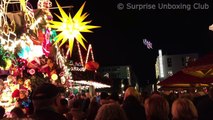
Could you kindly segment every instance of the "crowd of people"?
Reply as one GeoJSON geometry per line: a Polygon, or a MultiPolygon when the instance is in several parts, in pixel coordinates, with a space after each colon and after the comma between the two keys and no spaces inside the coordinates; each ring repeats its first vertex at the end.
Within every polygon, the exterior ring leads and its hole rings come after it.
{"type": "MultiPolygon", "coordinates": [[[[213,112],[213,88],[210,87],[208,90],[208,94],[200,96],[188,96],[180,95],[173,93],[166,95],[158,92],[154,92],[150,94],[139,93],[134,87],[128,87],[122,97],[117,94],[119,93],[112,93],[102,92],[96,96],[91,96],[85,92],[75,95],[69,95],[68,98],[64,95],[64,91],[58,87],[52,84],[45,83],[32,92],[29,99],[31,100],[27,106],[22,104],[17,104],[10,112],[10,116],[5,115],[5,108],[2,106],[0,106],[0,119],[23,120],[210,120],[213,118],[211,116],[213,112]]],[[[24,99],[26,97],[22,97],[19,101],[24,99]]]]}

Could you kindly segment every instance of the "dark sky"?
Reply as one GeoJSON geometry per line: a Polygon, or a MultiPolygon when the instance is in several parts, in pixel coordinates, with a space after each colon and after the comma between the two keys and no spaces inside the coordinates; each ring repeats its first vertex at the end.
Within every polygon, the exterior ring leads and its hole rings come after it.
{"type": "MultiPolygon", "coordinates": [[[[88,12],[90,14],[87,20],[93,20],[92,24],[102,26],[102,28],[94,29],[92,34],[88,33],[84,34],[89,43],[92,43],[96,61],[99,62],[100,66],[119,65],[131,65],[138,78],[142,81],[152,80],[155,79],[155,70],[154,66],[158,52],[158,49],[162,49],[164,54],[198,53],[203,54],[210,52],[213,48],[213,31],[208,30],[209,25],[213,24],[213,4],[212,0],[163,0],[165,1],[159,0],[87,0],[84,12],[88,12]],[[186,9],[167,9],[159,10],[158,4],[162,3],[164,4],[181,5],[190,5],[191,9],[187,11],[186,9]],[[156,6],[156,8],[151,10],[147,9],[140,10],[136,9],[127,9],[127,4],[136,5],[152,4],[156,6]],[[153,46],[153,49],[147,49],[143,42],[145,38],[152,42],[153,46]],[[121,2],[124,6],[124,10],[118,10],[117,5],[121,2]],[[198,3],[196,7],[200,5],[200,9],[195,9],[195,3],[198,3]]],[[[70,11],[72,14],[76,12],[84,2],[84,0],[58,0],[61,6],[73,5],[75,7],[71,9],[65,9],[65,11],[70,11]]],[[[57,10],[52,11],[57,13],[57,10]]],[[[35,4],[35,1],[31,2],[35,4]]]]}

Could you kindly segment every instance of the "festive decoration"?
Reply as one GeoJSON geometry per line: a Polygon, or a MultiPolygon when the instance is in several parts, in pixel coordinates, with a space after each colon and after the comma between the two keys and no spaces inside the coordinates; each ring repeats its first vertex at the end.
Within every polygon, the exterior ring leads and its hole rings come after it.
{"type": "Polygon", "coordinates": [[[35,70],[34,69],[30,69],[29,71],[28,69],[28,73],[32,75],[36,74],[35,73],[35,70]]]}
{"type": "Polygon", "coordinates": [[[84,44],[83,40],[86,41],[86,40],[81,33],[82,32],[87,32],[91,33],[92,31],[89,29],[99,28],[100,26],[87,25],[92,22],[90,21],[83,21],[87,18],[88,14],[86,13],[85,12],[82,16],[82,12],[84,8],[85,4],[85,1],[84,3],[72,19],[72,16],[69,14],[68,16],[65,12],[60,5],[59,5],[57,1],[56,3],[59,9],[61,16],[60,18],[60,16],[56,14],[56,15],[61,21],[62,22],[54,21],[50,21],[50,24],[52,24],[48,26],[54,29],[58,29],[56,30],[62,32],[56,36],[57,39],[54,44],[56,44],[60,42],[61,40],[60,46],[62,46],[68,39],[69,43],[69,51],[71,55],[72,53],[72,52],[74,41],[75,38],[86,50],[86,48],[84,44]]]}
{"type": "Polygon", "coordinates": [[[45,9],[43,8],[48,9],[51,7],[52,7],[52,2],[49,0],[39,0],[37,4],[37,7],[40,9],[45,9]]]}
{"type": "Polygon", "coordinates": [[[83,37],[82,32],[92,33],[92,29],[101,27],[99,26],[89,25],[92,21],[85,21],[89,14],[82,12],[86,3],[84,2],[73,18],[70,14],[66,14],[60,5],[56,1],[59,11],[62,16],[56,15],[62,22],[53,21],[53,17],[50,11],[53,3],[48,0],[38,0],[37,7],[39,9],[33,9],[33,6],[26,0],[1,0],[0,5],[0,69],[6,71],[7,69],[6,78],[8,80],[0,80],[0,89],[2,93],[0,96],[0,106],[5,106],[7,115],[15,105],[21,106],[26,112],[31,102],[29,99],[29,92],[31,92],[43,83],[51,83],[72,89],[75,94],[75,88],[86,89],[90,86],[101,87],[110,87],[106,85],[103,85],[99,82],[95,83],[91,80],[94,80],[96,71],[99,67],[99,63],[95,62],[91,43],[90,45],[86,44],[87,40],[83,37]],[[10,5],[18,8],[17,4],[20,5],[19,11],[8,12],[9,8],[7,7],[10,5]]]}
{"type": "Polygon", "coordinates": [[[0,59],[0,65],[1,69],[8,70],[9,70],[10,66],[11,67],[13,61],[13,64],[16,64],[16,58],[10,51],[6,50],[4,50],[4,49],[1,45],[0,47],[0,57],[1,61],[0,59]]]}
{"type": "Polygon", "coordinates": [[[149,49],[152,49],[152,43],[146,39],[143,39],[143,44],[147,46],[146,47],[149,49]]]}
{"type": "Polygon", "coordinates": [[[42,48],[43,52],[47,57],[50,53],[50,46],[51,48],[50,36],[51,34],[49,29],[46,29],[46,34],[45,32],[44,38],[45,38],[42,44],[42,48]]]}
{"type": "Polygon", "coordinates": [[[86,63],[85,67],[87,70],[94,71],[98,69],[99,68],[99,64],[98,63],[93,61],[90,61],[86,63]]]}
{"type": "Polygon", "coordinates": [[[30,50],[30,46],[28,46],[25,42],[21,41],[21,43],[19,45],[21,46],[16,46],[20,48],[16,48],[21,50],[17,51],[17,55],[21,58],[26,59],[29,57],[30,50]]]}
{"type": "Polygon", "coordinates": [[[20,0],[20,4],[22,9],[22,11],[26,12],[26,1],[24,0],[20,0]]]}
{"type": "Polygon", "coordinates": [[[5,59],[6,65],[5,70],[9,70],[12,65],[12,61],[9,59],[5,59]]]}
{"type": "Polygon", "coordinates": [[[90,43],[89,45],[86,57],[85,63],[87,63],[89,59],[89,55],[91,54],[91,57],[92,61],[95,61],[93,52],[92,47],[92,45],[90,43]]]}
{"type": "Polygon", "coordinates": [[[13,90],[12,97],[14,98],[18,98],[19,96],[19,90],[17,88],[14,92],[13,90]]]}
{"type": "Polygon", "coordinates": [[[59,79],[58,78],[57,74],[52,74],[51,77],[51,79],[55,81],[55,80],[59,79]]]}

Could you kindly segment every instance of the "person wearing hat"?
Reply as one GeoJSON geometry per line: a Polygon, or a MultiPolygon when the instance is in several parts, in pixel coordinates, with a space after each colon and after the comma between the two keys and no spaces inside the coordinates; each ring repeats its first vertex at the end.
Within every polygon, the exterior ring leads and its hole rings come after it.
{"type": "Polygon", "coordinates": [[[19,96],[20,97],[16,98],[16,107],[20,107],[23,111],[25,115],[28,115],[29,113],[29,105],[31,102],[31,101],[28,96],[28,90],[23,88],[22,88],[20,89],[19,90],[19,96]]]}
{"type": "Polygon", "coordinates": [[[32,116],[31,117],[36,120],[67,120],[67,118],[61,114],[59,112],[60,101],[61,99],[60,93],[62,92],[60,88],[50,83],[45,83],[43,84],[33,91],[32,95],[32,99],[34,110],[34,112],[32,116]]]}

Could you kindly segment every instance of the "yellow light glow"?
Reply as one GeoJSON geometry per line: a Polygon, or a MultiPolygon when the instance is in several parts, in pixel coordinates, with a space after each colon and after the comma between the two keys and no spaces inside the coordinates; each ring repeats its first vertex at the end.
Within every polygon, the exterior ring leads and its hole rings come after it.
{"type": "Polygon", "coordinates": [[[84,21],[88,16],[90,14],[86,13],[82,14],[82,12],[84,8],[86,2],[84,2],[80,9],[78,11],[72,19],[72,16],[69,14],[68,16],[62,8],[58,3],[56,0],[56,3],[59,9],[61,16],[61,18],[59,15],[55,14],[61,21],[62,22],[56,21],[50,21],[50,23],[49,27],[55,29],[57,29],[58,32],[60,32],[56,37],[57,39],[54,44],[56,44],[60,42],[61,40],[59,47],[63,45],[68,39],[69,43],[69,47],[70,55],[72,54],[72,51],[75,38],[81,45],[82,46],[86,49],[85,44],[84,46],[84,41],[88,42],[86,40],[81,33],[81,32],[85,32],[92,33],[91,29],[98,28],[100,28],[100,26],[87,25],[91,23],[91,21],[84,21]]]}
{"type": "Polygon", "coordinates": [[[12,61],[9,59],[7,59],[5,60],[6,64],[5,70],[9,70],[9,69],[12,65],[12,61]]]}
{"type": "Polygon", "coordinates": [[[52,74],[51,77],[51,79],[55,81],[56,80],[58,79],[58,75],[56,74],[52,74]]]}
{"type": "Polygon", "coordinates": [[[20,0],[20,4],[23,11],[26,12],[26,1],[24,0],[20,0]]]}
{"type": "Polygon", "coordinates": [[[74,81],[77,83],[85,85],[94,86],[96,88],[109,88],[112,86],[105,84],[93,81],[90,81],[80,80],[78,81],[74,81]]]}

